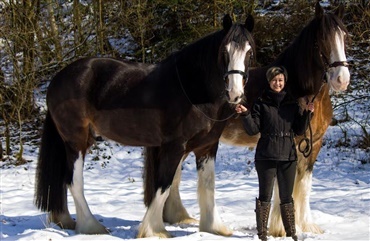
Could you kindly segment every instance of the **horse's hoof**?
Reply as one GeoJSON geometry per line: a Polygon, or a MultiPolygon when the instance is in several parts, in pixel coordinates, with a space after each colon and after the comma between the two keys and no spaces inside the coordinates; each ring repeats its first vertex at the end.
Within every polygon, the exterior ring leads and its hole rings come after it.
{"type": "Polygon", "coordinates": [[[324,233],[322,229],[317,225],[313,223],[309,223],[311,224],[307,224],[300,228],[304,232],[308,232],[318,234],[322,234],[324,233]]]}
{"type": "Polygon", "coordinates": [[[199,220],[192,218],[188,217],[190,218],[187,218],[178,222],[178,224],[199,224],[199,220]]]}
{"type": "Polygon", "coordinates": [[[234,232],[225,226],[221,226],[223,227],[218,227],[217,229],[207,230],[200,228],[199,231],[202,232],[206,232],[218,235],[225,236],[231,236],[233,233],[234,232]]]}
{"type": "Polygon", "coordinates": [[[233,231],[226,227],[224,227],[216,232],[218,233],[216,234],[223,236],[231,236],[233,233],[233,231]]]}
{"type": "Polygon", "coordinates": [[[143,238],[152,237],[156,236],[154,237],[165,238],[171,238],[173,237],[168,231],[164,230],[160,232],[150,233],[152,234],[146,233],[143,231],[139,231],[138,236],[137,234],[137,238],[143,238]]]}
{"type": "Polygon", "coordinates": [[[107,228],[101,224],[96,220],[93,221],[85,223],[81,226],[78,226],[77,224],[75,232],[81,234],[109,234],[109,232],[107,228]]]}
{"type": "Polygon", "coordinates": [[[68,223],[57,223],[57,224],[60,228],[65,229],[75,230],[76,226],[76,222],[72,222],[68,223]]]}
{"type": "Polygon", "coordinates": [[[51,222],[54,223],[60,227],[60,228],[65,229],[75,230],[76,226],[76,222],[74,219],[73,220],[69,214],[59,213],[50,213],[48,217],[48,222],[51,223],[51,222]]]}

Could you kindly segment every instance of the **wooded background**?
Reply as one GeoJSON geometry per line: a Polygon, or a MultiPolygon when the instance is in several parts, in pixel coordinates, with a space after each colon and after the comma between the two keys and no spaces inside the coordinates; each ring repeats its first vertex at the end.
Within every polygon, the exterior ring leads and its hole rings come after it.
{"type": "MultiPolygon", "coordinates": [[[[0,124],[4,126],[2,135],[7,137],[6,151],[9,149],[10,125],[16,125],[19,129],[19,139],[22,140],[22,130],[25,122],[38,121],[40,111],[35,102],[35,90],[39,89],[66,65],[83,56],[107,56],[134,61],[156,63],[175,51],[195,40],[221,28],[222,17],[227,13],[231,14],[234,21],[243,22],[248,14],[252,14],[256,20],[254,34],[257,46],[257,65],[264,65],[276,58],[313,16],[315,1],[292,0],[281,1],[280,5],[273,5],[272,1],[220,0],[203,1],[189,0],[80,0],[0,0],[0,124]]],[[[328,7],[328,11],[338,6],[339,2],[345,3],[346,11],[344,21],[351,35],[351,46],[368,46],[370,37],[370,19],[369,0],[360,1],[331,1],[328,7]]],[[[369,60],[369,51],[360,52],[363,58],[369,60]]],[[[368,70],[356,72],[357,75],[369,76],[368,70]]],[[[354,48],[350,47],[347,54],[356,55],[354,48]]]]}

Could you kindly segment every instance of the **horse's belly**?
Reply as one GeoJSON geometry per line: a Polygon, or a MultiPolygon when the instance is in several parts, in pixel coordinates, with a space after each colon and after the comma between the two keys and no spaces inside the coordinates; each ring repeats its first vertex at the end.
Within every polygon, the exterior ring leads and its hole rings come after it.
{"type": "Polygon", "coordinates": [[[116,109],[114,110],[107,110],[99,111],[93,125],[96,132],[105,137],[125,145],[136,146],[158,146],[162,143],[161,120],[161,111],[153,109],[141,109],[137,110],[129,109],[116,109]]]}
{"type": "Polygon", "coordinates": [[[242,146],[255,147],[258,141],[260,135],[259,134],[252,136],[247,135],[242,124],[240,119],[231,119],[233,120],[229,120],[221,136],[220,141],[226,144],[238,146],[242,146]]]}

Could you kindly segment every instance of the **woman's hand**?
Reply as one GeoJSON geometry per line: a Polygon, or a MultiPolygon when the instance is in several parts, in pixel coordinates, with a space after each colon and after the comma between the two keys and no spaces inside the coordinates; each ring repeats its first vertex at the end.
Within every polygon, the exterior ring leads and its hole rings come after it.
{"type": "Polygon", "coordinates": [[[309,102],[307,105],[306,109],[311,112],[314,112],[314,103],[313,102],[309,102]]]}
{"type": "Polygon", "coordinates": [[[240,114],[246,112],[247,110],[248,109],[244,106],[240,104],[237,104],[235,108],[236,113],[240,114]]]}

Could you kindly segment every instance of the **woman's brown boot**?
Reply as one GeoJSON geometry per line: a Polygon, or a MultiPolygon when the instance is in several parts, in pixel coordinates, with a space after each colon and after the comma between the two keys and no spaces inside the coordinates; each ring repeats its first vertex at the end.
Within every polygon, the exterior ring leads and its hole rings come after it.
{"type": "Polygon", "coordinates": [[[286,232],[286,236],[289,237],[293,237],[291,238],[295,241],[299,240],[296,234],[295,219],[294,208],[294,204],[292,201],[291,203],[281,204],[280,206],[281,210],[281,214],[284,227],[286,232]]]}
{"type": "Polygon", "coordinates": [[[270,202],[262,202],[258,199],[256,197],[256,208],[255,210],[256,214],[257,228],[257,232],[259,239],[263,241],[267,241],[267,226],[269,217],[270,209],[271,205],[270,202]]]}

